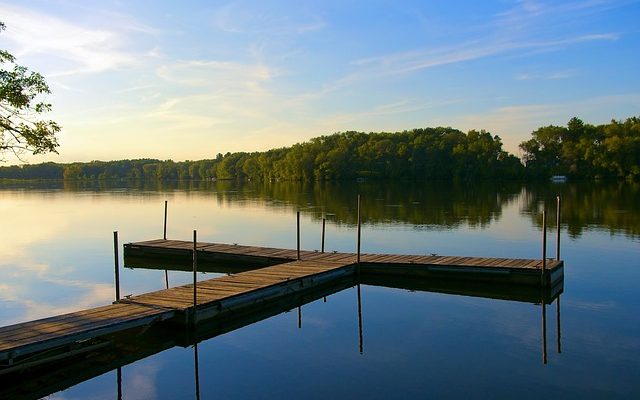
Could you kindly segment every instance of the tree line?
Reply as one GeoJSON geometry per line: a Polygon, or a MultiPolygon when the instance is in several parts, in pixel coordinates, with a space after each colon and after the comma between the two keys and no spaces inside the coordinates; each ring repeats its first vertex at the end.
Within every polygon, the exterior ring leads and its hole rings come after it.
{"type": "Polygon", "coordinates": [[[466,133],[450,127],[424,128],[392,133],[385,132],[367,133],[351,131],[318,137],[296,145],[260,152],[242,152],[219,154],[213,159],[176,162],[169,160],[145,159],[60,164],[54,163],[0,167],[0,179],[54,179],[77,180],[102,179],[206,180],[325,181],[360,179],[446,180],[547,178],[558,174],[581,178],[640,178],[640,119],[633,117],[623,121],[616,121],[596,126],[584,123],[576,118],[571,119],[566,127],[546,126],[533,131],[531,139],[520,144],[523,160],[503,150],[500,137],[485,131],[472,130],[466,133]]]}

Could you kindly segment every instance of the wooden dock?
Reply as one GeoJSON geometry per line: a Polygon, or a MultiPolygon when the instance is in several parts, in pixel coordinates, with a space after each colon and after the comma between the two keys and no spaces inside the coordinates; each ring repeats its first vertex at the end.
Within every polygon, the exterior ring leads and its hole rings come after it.
{"type": "MultiPolygon", "coordinates": [[[[467,286],[474,281],[550,288],[563,280],[563,261],[546,261],[546,270],[542,271],[542,261],[529,259],[485,258],[441,256],[362,254],[360,264],[356,264],[356,254],[301,251],[299,261],[297,250],[210,243],[196,243],[198,264],[222,264],[231,268],[236,265],[246,269],[247,263],[261,268],[197,282],[197,305],[193,304],[194,285],[185,285],[126,298],[107,306],[0,328],[0,375],[95,349],[105,344],[93,339],[128,329],[147,326],[156,322],[166,321],[176,324],[193,324],[240,312],[244,313],[278,300],[323,286],[329,286],[343,278],[390,275],[408,277],[457,279],[465,281],[467,286]]],[[[168,260],[177,264],[188,264],[192,258],[193,242],[161,239],[124,245],[125,259],[145,260],[168,260]]]]}

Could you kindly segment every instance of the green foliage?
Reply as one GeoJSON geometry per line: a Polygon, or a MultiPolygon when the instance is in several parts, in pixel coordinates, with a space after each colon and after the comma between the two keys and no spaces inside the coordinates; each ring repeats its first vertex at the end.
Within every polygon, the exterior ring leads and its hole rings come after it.
{"type": "Polygon", "coordinates": [[[501,138],[488,132],[472,130],[467,133],[449,127],[425,128],[393,133],[383,132],[376,133],[346,132],[314,138],[307,142],[263,152],[218,154],[215,159],[177,162],[149,159],[83,163],[26,165],[18,167],[0,167],[0,179],[58,179],[77,180],[100,179],[301,181],[325,181],[367,179],[419,180],[470,180],[485,179],[546,178],[554,174],[570,175],[575,177],[640,178],[640,119],[633,117],[623,122],[613,121],[609,124],[597,126],[586,124],[574,117],[566,127],[546,126],[533,131],[531,139],[521,144],[526,166],[516,157],[503,150],[501,138]]]}
{"type": "MultiPolygon", "coordinates": [[[[50,152],[57,152],[58,143],[55,135],[62,129],[53,121],[40,119],[41,115],[51,110],[51,105],[44,102],[38,102],[36,98],[51,92],[43,76],[38,73],[29,71],[26,67],[15,64],[15,58],[8,52],[0,49],[0,160],[5,152],[11,152],[18,157],[25,151],[35,154],[50,152]]],[[[0,32],[5,29],[5,25],[0,21],[0,32]]]]}
{"type": "Polygon", "coordinates": [[[568,122],[567,127],[549,126],[540,128],[532,133],[533,138],[519,145],[524,153],[524,161],[529,174],[540,177],[547,177],[551,175],[566,175],[579,178],[619,178],[636,179],[640,177],[640,119],[634,117],[626,119],[625,122],[612,120],[611,123],[597,126],[585,124],[578,118],[573,118],[568,122]]]}

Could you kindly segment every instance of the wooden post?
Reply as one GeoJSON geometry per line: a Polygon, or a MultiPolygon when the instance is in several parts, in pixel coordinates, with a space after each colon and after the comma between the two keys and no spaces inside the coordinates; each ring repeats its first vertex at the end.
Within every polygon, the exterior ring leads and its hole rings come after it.
{"type": "Polygon", "coordinates": [[[165,272],[165,286],[167,290],[169,287],[169,281],[168,274],[168,270],[163,271],[165,272]]]}
{"type": "Polygon", "coordinates": [[[547,223],[546,212],[547,211],[543,210],[542,215],[542,225],[543,223],[542,232],[542,263],[541,280],[542,286],[546,286],[545,278],[546,264],[546,253],[547,239],[546,235],[547,231],[547,223]]]}
{"type": "Polygon", "coordinates": [[[297,211],[297,260],[300,260],[300,213],[301,212],[297,211]]]}
{"type": "Polygon", "coordinates": [[[196,315],[197,297],[197,232],[195,229],[193,232],[193,323],[196,323],[196,315]]]}
{"type": "Polygon", "coordinates": [[[560,226],[561,220],[561,200],[560,196],[557,196],[556,224],[557,228],[556,233],[556,260],[559,261],[560,259],[560,232],[561,224],[560,226]]]}
{"type": "Polygon", "coordinates": [[[324,253],[325,243],[325,230],[326,218],[323,218],[322,221],[322,226],[321,245],[321,252],[324,253]]]}
{"type": "MultiPolygon", "coordinates": [[[[360,260],[361,238],[361,197],[358,193],[357,200],[357,263],[360,264],[360,260]]],[[[360,268],[358,264],[358,273],[360,268]]]]}
{"type": "Polygon", "coordinates": [[[167,238],[167,217],[168,201],[165,200],[164,207],[164,220],[163,239],[166,240],[167,238]]]}
{"type": "Polygon", "coordinates": [[[302,325],[302,319],[301,310],[301,306],[298,306],[298,328],[301,329],[302,325]]]}
{"type": "Polygon", "coordinates": [[[115,275],[115,300],[118,301],[120,300],[120,288],[119,269],[119,265],[118,242],[118,232],[114,230],[113,234],[114,248],[115,275]]]}

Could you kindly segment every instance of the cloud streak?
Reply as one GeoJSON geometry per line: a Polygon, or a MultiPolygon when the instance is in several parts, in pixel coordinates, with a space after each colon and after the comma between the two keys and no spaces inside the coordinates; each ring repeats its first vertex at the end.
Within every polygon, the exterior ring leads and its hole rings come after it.
{"type": "MultiPolygon", "coordinates": [[[[17,49],[16,56],[19,58],[31,56],[35,57],[44,56],[49,59],[47,64],[52,66],[45,73],[50,77],[58,77],[78,74],[103,72],[137,64],[139,59],[134,53],[124,50],[126,39],[120,34],[110,30],[84,27],[78,24],[68,22],[60,18],[16,6],[0,5],[0,12],[3,16],[3,20],[7,25],[7,30],[3,35],[15,44],[17,49]]],[[[137,31],[146,31],[142,28],[136,28],[137,31]]],[[[133,28],[138,25],[130,24],[133,28]]]]}

